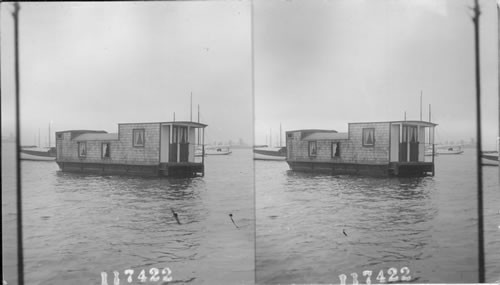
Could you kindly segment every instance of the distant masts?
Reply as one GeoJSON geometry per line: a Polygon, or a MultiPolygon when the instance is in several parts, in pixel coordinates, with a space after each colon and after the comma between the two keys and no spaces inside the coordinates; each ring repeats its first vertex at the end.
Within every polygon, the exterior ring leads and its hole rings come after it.
{"type": "Polygon", "coordinates": [[[422,91],[421,89],[420,102],[420,121],[422,121],[422,91]]]}

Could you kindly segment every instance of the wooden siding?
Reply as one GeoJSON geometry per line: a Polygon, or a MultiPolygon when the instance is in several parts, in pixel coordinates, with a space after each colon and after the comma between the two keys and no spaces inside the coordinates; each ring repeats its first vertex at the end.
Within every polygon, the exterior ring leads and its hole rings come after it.
{"type": "Polygon", "coordinates": [[[154,123],[150,124],[119,124],[119,140],[104,140],[86,141],[87,153],[85,157],[78,157],[78,142],[71,139],[71,132],[63,132],[63,138],[57,140],[58,161],[69,162],[86,162],[112,164],[125,164],[148,165],[154,165],[159,163],[159,124],[154,123]],[[144,147],[133,147],[132,140],[132,135],[133,129],[145,129],[145,143],[144,147]],[[101,144],[104,142],[110,142],[110,158],[101,158],[101,144]]]}
{"type": "Polygon", "coordinates": [[[309,156],[309,142],[301,140],[301,131],[287,132],[287,145],[288,155],[287,160],[292,161],[330,162],[341,163],[379,164],[389,164],[389,154],[390,140],[389,133],[390,123],[385,122],[379,123],[353,123],[349,124],[349,139],[345,140],[341,139],[335,140],[317,140],[317,156],[309,156]],[[367,147],[362,145],[362,132],[363,128],[375,128],[375,142],[374,146],[367,147]],[[340,142],[340,157],[332,157],[332,150],[331,146],[332,142],[340,142]]]}

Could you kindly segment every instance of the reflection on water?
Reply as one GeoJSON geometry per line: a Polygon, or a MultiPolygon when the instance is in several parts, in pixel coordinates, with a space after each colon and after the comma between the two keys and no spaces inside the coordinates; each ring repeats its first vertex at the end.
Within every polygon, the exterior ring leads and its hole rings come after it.
{"type": "MultiPolygon", "coordinates": [[[[137,275],[143,268],[148,272],[151,267],[160,269],[168,268],[172,271],[173,282],[222,284],[253,283],[254,273],[254,223],[253,188],[253,163],[250,150],[240,150],[225,158],[214,157],[206,160],[206,177],[183,179],[106,176],[61,172],[54,162],[22,161],[25,279],[27,284],[101,284],[101,272],[107,272],[109,284],[113,284],[113,271],[119,271],[122,283],[127,281],[123,270],[132,269],[136,272],[133,281],[138,282],[137,275]],[[240,228],[236,229],[229,218],[231,212],[240,228]],[[174,218],[172,211],[177,212],[180,224],[174,218]]],[[[6,276],[15,276],[9,271],[6,276]]]]}
{"type": "MultiPolygon", "coordinates": [[[[372,283],[381,269],[387,277],[389,268],[397,268],[399,279],[403,276],[400,270],[405,266],[410,270],[411,282],[475,282],[477,278],[476,184],[475,171],[470,171],[469,165],[474,165],[473,154],[444,158],[437,161],[438,174],[434,177],[406,178],[384,178],[340,175],[334,176],[290,171],[285,162],[256,161],[256,222],[257,236],[256,257],[257,283],[338,283],[342,274],[347,275],[347,283],[352,283],[351,273],[358,273],[359,283],[367,280],[362,274],[365,270],[373,270],[372,283]]],[[[486,207],[493,207],[493,201],[499,201],[497,173],[493,172],[484,176],[493,185],[485,190],[489,199],[486,207]]],[[[500,256],[491,254],[488,265],[497,267],[489,271],[490,280],[500,275],[500,256]]],[[[500,249],[500,242],[487,244],[490,250],[500,249]]],[[[497,229],[492,233],[498,235],[497,229]]]]}

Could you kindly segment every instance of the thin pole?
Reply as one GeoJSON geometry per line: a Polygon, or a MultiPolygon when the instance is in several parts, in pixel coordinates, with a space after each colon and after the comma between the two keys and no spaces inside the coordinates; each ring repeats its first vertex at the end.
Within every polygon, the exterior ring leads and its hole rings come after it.
{"type": "Polygon", "coordinates": [[[431,104],[429,104],[429,122],[431,122],[431,104]]]}
{"type": "Polygon", "coordinates": [[[477,203],[478,225],[478,263],[479,283],[485,283],[485,261],[484,254],[483,215],[482,170],[482,162],[481,158],[482,150],[481,116],[480,83],[480,66],[479,43],[479,21],[480,11],[478,3],[478,0],[475,0],[473,9],[474,13],[473,21],[474,25],[475,41],[475,57],[476,65],[475,63],[476,85],[476,117],[477,126],[476,124],[477,136],[477,203]]]}
{"type": "Polygon", "coordinates": [[[192,123],[192,93],[191,91],[190,102],[190,120],[192,123]]]}
{"type": "Polygon", "coordinates": [[[269,146],[272,147],[272,129],[270,129],[269,142],[269,146]]]}
{"type": "Polygon", "coordinates": [[[406,121],[406,110],[404,113],[404,121],[406,121]]]}
{"type": "Polygon", "coordinates": [[[49,135],[48,133],[49,139],[48,137],[49,145],[47,146],[51,147],[51,123],[49,123],[49,135]]]}
{"type": "Polygon", "coordinates": [[[173,112],[173,120],[175,123],[175,112],[173,112]]]}
{"type": "Polygon", "coordinates": [[[24,260],[23,255],[23,246],[22,239],[23,241],[22,224],[22,207],[21,178],[20,153],[21,149],[20,144],[20,94],[19,52],[18,33],[18,23],[20,6],[18,2],[14,2],[14,12],[12,13],[14,20],[15,53],[15,83],[16,105],[16,144],[17,148],[16,155],[17,164],[16,162],[17,192],[17,199],[16,203],[17,207],[17,252],[18,274],[18,284],[24,284],[24,269],[23,264],[24,260]]]}
{"type": "Polygon", "coordinates": [[[282,144],[282,126],[280,122],[280,132],[279,141],[280,145],[279,145],[281,148],[282,144]]]}
{"type": "Polygon", "coordinates": [[[422,92],[421,90],[420,101],[420,121],[422,121],[422,92]]]}

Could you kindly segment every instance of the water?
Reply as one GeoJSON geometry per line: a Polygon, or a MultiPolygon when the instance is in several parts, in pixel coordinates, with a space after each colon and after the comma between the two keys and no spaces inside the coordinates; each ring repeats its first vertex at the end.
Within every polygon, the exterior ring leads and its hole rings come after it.
{"type": "MultiPolygon", "coordinates": [[[[55,162],[22,161],[24,254],[25,284],[101,284],[101,272],[107,272],[109,284],[113,284],[113,271],[119,271],[121,284],[128,284],[124,272],[127,268],[135,270],[133,281],[139,283],[137,276],[144,268],[149,281],[149,269],[153,267],[160,269],[169,268],[174,282],[198,284],[254,284],[254,252],[255,240],[253,167],[252,150],[234,150],[230,156],[211,156],[206,158],[206,177],[187,179],[148,178],[115,176],[103,176],[60,172],[55,162]],[[171,209],[178,213],[181,226],[175,221],[171,209]],[[229,219],[230,212],[239,229],[229,219]]],[[[15,200],[11,198],[9,206],[3,201],[3,217],[7,217],[5,229],[10,237],[4,245],[9,257],[4,268],[4,278],[11,284],[16,284],[15,257],[15,235],[11,234],[15,227],[15,209],[12,205],[15,200]]],[[[7,170],[6,176],[13,177],[11,164],[7,170]]],[[[14,189],[12,183],[9,192],[14,189]]]]}
{"type": "MultiPolygon", "coordinates": [[[[421,178],[376,178],[307,174],[290,171],[285,162],[255,161],[255,197],[254,192],[254,173],[251,150],[234,150],[231,156],[209,156],[206,161],[206,177],[190,179],[167,179],[61,173],[54,162],[22,161],[23,187],[25,284],[101,284],[101,272],[108,273],[108,284],[113,284],[113,271],[119,271],[121,284],[127,284],[124,269],[135,269],[134,283],[138,283],[137,274],[143,269],[169,267],[173,281],[190,284],[253,284],[255,275],[258,283],[340,283],[339,275],[346,274],[348,284],[352,284],[352,273],[357,273],[359,281],[364,283],[363,270],[373,270],[372,283],[381,269],[387,279],[389,267],[397,268],[401,279],[401,268],[408,267],[412,282],[455,283],[477,282],[476,176],[474,151],[467,149],[463,155],[436,157],[436,176],[421,178]],[[177,212],[182,225],[178,225],[172,215],[171,208],[177,212]],[[228,213],[232,213],[238,228],[230,221],[228,213]]],[[[4,279],[11,284],[17,284],[16,262],[14,144],[4,144],[2,150],[2,207],[3,265],[4,279]]],[[[500,199],[497,167],[484,167],[485,234],[487,281],[492,282],[500,279],[500,199]]]]}
{"type": "MultiPolygon", "coordinates": [[[[477,216],[475,150],[467,149],[463,155],[436,157],[436,176],[420,178],[382,178],[347,176],[334,176],[293,172],[285,162],[256,161],[256,282],[261,283],[340,283],[340,274],[346,274],[346,284],[353,284],[351,273],[357,273],[359,282],[365,283],[367,278],[362,275],[365,270],[372,270],[371,282],[377,282],[375,279],[382,269],[385,278],[389,277],[387,271],[391,268],[397,268],[398,278],[409,276],[411,282],[424,283],[458,283],[477,282],[477,216]],[[410,274],[401,274],[402,267],[410,269],[410,274]]],[[[500,279],[500,213],[499,172],[498,167],[484,167],[485,234],[487,281],[492,282],[500,279]]]]}

